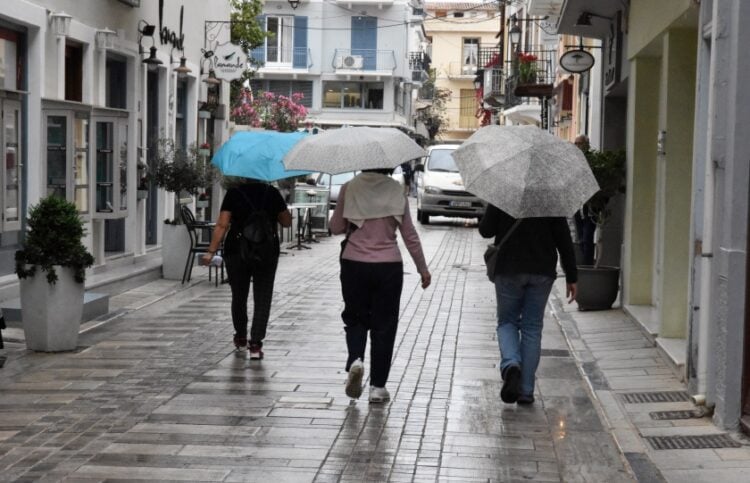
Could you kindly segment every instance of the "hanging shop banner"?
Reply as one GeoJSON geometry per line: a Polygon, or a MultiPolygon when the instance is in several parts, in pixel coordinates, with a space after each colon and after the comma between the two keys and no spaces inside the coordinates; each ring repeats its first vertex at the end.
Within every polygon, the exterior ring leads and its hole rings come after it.
{"type": "Polygon", "coordinates": [[[573,73],[580,73],[588,71],[593,67],[595,60],[593,56],[588,52],[579,48],[578,50],[572,50],[565,53],[559,58],[559,65],[568,72],[573,73]]]}
{"type": "Polygon", "coordinates": [[[213,66],[217,77],[229,81],[241,78],[247,67],[247,57],[240,46],[232,43],[227,43],[216,47],[214,53],[213,66]]]}

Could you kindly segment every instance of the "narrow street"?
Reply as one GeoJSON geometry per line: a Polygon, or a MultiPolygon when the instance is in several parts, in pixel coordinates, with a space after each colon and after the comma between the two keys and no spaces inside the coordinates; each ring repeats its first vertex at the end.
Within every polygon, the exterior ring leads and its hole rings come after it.
{"type": "MultiPolygon", "coordinates": [[[[353,403],[343,394],[345,347],[340,313],[342,306],[338,276],[338,238],[324,238],[310,250],[290,250],[281,258],[264,361],[253,361],[233,354],[229,286],[209,284],[207,280],[141,308],[143,298],[163,290],[168,282],[158,281],[113,299],[113,304],[132,308],[126,315],[83,333],[76,353],[48,354],[27,352],[21,344],[11,344],[5,367],[0,372],[0,472],[3,481],[65,481],[146,480],[322,482],[367,481],[633,481],[612,437],[604,428],[555,318],[546,320],[535,405],[528,408],[500,403],[493,286],[486,281],[482,256],[486,242],[479,237],[474,223],[437,218],[433,224],[419,227],[434,283],[423,291],[411,261],[407,259],[399,332],[389,384],[393,402],[383,405],[369,404],[364,397],[353,403]]],[[[197,268],[196,277],[206,278],[206,268],[197,268]]]]}

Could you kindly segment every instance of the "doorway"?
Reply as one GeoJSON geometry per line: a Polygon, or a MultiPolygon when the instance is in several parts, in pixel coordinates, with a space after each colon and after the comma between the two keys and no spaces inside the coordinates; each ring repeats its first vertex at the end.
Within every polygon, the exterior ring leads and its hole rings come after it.
{"type": "MultiPolygon", "coordinates": [[[[147,77],[147,137],[146,141],[148,170],[152,172],[155,165],[155,156],[158,148],[159,130],[159,78],[158,71],[154,72],[148,72],[147,77]]],[[[146,199],[146,245],[154,245],[157,243],[157,218],[158,216],[157,187],[152,178],[148,181],[148,196],[146,199]]]]}

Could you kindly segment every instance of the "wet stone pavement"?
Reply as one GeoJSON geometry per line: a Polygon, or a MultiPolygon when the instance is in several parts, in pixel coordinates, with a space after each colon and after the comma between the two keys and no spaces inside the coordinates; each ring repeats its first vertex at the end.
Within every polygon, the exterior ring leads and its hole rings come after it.
{"type": "MultiPolygon", "coordinates": [[[[554,318],[546,320],[536,402],[531,408],[506,405],[499,400],[498,350],[495,335],[493,286],[486,281],[482,257],[486,242],[479,237],[473,224],[438,218],[434,224],[419,228],[434,284],[422,291],[414,266],[408,259],[394,362],[388,385],[393,401],[383,405],[367,404],[366,395],[354,403],[343,394],[345,347],[340,313],[342,305],[338,275],[338,238],[324,238],[310,250],[291,251],[281,259],[263,362],[233,354],[229,286],[201,283],[83,333],[76,353],[34,354],[16,344],[6,351],[8,359],[0,374],[0,481],[158,481],[394,482],[633,481],[611,435],[605,430],[554,318]]],[[[198,268],[195,275],[205,278],[205,269],[198,268]]],[[[149,285],[138,292],[147,296],[149,285]]]]}

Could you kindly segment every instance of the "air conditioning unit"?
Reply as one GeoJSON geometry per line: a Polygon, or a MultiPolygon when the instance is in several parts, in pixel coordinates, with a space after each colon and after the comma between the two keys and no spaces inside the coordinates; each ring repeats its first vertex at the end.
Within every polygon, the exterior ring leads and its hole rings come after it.
{"type": "Polygon", "coordinates": [[[363,56],[359,55],[347,55],[338,57],[337,68],[346,69],[361,69],[363,66],[363,56]]]}

